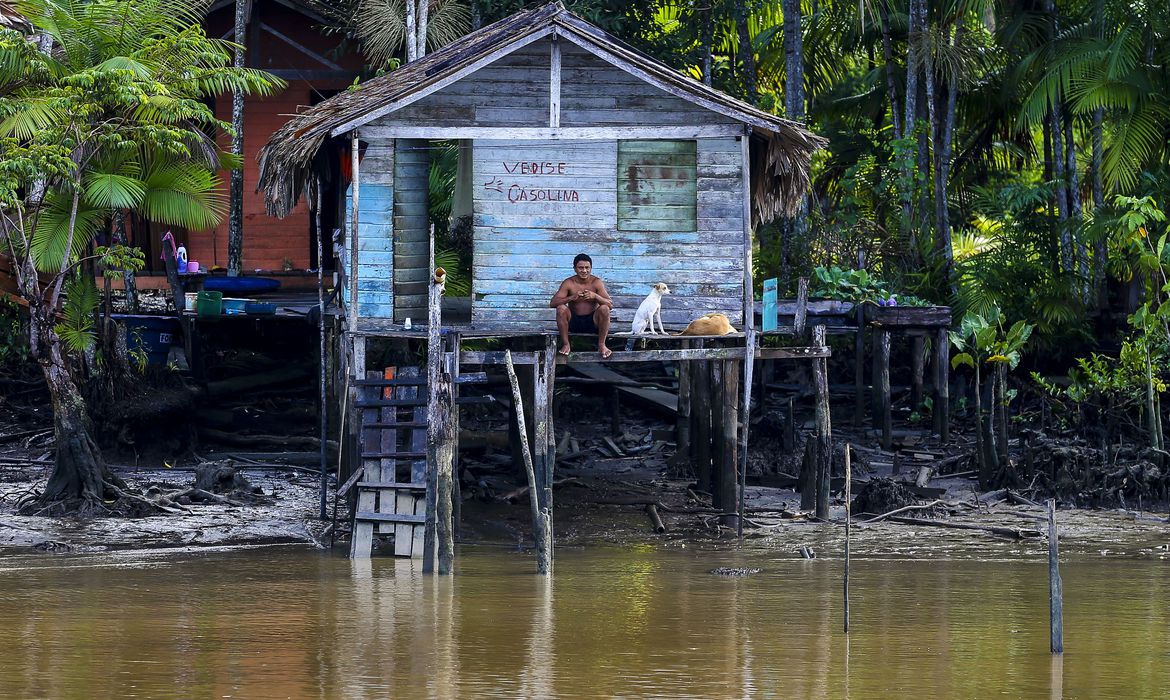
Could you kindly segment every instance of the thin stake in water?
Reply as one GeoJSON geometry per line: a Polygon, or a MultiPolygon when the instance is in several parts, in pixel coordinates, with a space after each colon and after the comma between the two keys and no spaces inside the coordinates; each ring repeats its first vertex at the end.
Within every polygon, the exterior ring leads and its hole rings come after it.
{"type": "Polygon", "coordinates": [[[1062,584],[1058,567],[1058,536],[1055,518],[1055,499],[1047,499],[1048,527],[1050,608],[1050,646],[1052,654],[1063,654],[1063,597],[1062,584]]]}
{"type": "Polygon", "coordinates": [[[851,445],[846,442],[845,449],[845,543],[843,588],[844,610],[844,632],[849,633],[850,613],[849,585],[850,569],[850,545],[851,523],[851,445]]]}

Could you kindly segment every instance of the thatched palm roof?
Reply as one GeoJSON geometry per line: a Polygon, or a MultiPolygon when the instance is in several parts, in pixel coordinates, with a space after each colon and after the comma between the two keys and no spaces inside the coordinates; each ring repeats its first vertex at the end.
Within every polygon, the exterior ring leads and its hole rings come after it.
{"type": "Polygon", "coordinates": [[[17,11],[12,2],[5,0],[0,0],[0,27],[7,29],[11,29],[27,33],[31,30],[31,25],[24,16],[17,11]]]}
{"type": "Polygon", "coordinates": [[[567,11],[559,2],[550,2],[518,13],[474,32],[393,72],[365,82],[356,90],[343,92],[292,118],[272,136],[261,152],[259,189],[265,192],[268,214],[282,217],[290,211],[311,178],[314,159],[328,139],[387,113],[393,104],[470,67],[501,48],[553,32],[637,67],[651,84],[752,126],[753,220],[770,221],[783,213],[794,214],[809,186],[810,155],[826,142],[798,123],[782,119],[722,93],[676,71],[567,11]]]}

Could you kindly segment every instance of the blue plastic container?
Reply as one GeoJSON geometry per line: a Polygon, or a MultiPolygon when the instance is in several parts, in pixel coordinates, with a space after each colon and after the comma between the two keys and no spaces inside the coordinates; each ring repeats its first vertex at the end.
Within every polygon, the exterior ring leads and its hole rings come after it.
{"type": "Polygon", "coordinates": [[[274,291],[280,288],[281,282],[275,279],[254,277],[240,277],[208,276],[203,283],[203,289],[207,291],[219,291],[227,295],[244,295],[259,294],[274,291]]]}
{"type": "Polygon", "coordinates": [[[145,315],[113,314],[113,319],[126,325],[128,337],[128,346],[131,351],[145,350],[148,357],[148,363],[152,365],[166,365],[171,345],[176,341],[179,328],[177,319],[173,317],[145,315]]]}

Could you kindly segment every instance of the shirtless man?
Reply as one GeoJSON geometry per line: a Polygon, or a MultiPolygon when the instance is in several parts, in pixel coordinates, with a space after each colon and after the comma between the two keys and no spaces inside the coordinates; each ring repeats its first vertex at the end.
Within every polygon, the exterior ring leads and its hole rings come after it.
{"type": "Polygon", "coordinates": [[[598,350],[604,358],[608,358],[613,352],[605,345],[610,323],[610,314],[613,304],[603,281],[592,274],[592,259],[582,252],[574,260],[575,275],[564,280],[550,302],[550,307],[556,309],[557,325],[561,342],[559,354],[567,356],[570,352],[569,333],[598,333],[598,350]]]}

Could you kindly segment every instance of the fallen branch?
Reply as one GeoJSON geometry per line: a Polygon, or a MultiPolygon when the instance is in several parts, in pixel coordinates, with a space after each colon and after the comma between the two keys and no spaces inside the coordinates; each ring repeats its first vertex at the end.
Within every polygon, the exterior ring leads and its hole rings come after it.
{"type": "Polygon", "coordinates": [[[901,513],[914,510],[923,510],[932,508],[936,506],[945,504],[940,500],[936,500],[924,505],[911,505],[902,507],[874,517],[860,522],[860,524],[869,524],[881,521],[901,513]]]}
{"type": "Polygon", "coordinates": [[[1040,504],[1027,498],[1016,492],[1009,490],[1007,494],[1007,499],[1011,502],[1017,505],[1024,505],[1039,508],[1044,508],[1040,504]]]}
{"type": "MultiPolygon", "coordinates": [[[[514,502],[518,499],[529,493],[531,487],[527,484],[497,497],[496,500],[502,502],[514,502]]],[[[567,483],[573,483],[581,481],[576,477],[566,477],[554,481],[552,485],[554,488],[567,483]]]]}
{"type": "Polygon", "coordinates": [[[1006,527],[981,525],[948,521],[892,516],[891,521],[903,524],[981,531],[1017,539],[1028,537],[1041,537],[1042,533],[1038,530],[1017,529],[1006,527]]]}
{"type": "Polygon", "coordinates": [[[645,509],[652,522],[655,533],[663,533],[667,530],[659,515],[656,504],[646,504],[645,509]]]}

